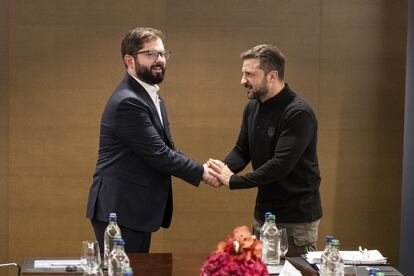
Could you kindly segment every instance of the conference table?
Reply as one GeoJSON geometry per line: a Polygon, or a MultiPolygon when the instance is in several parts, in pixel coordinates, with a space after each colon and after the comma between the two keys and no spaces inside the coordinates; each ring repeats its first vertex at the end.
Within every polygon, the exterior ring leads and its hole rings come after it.
{"type": "MultiPolygon", "coordinates": [[[[128,254],[134,274],[134,276],[195,276],[200,275],[200,269],[207,255],[206,254],[188,253],[151,253],[147,254],[128,254]]],[[[51,269],[43,268],[42,269],[34,268],[34,260],[44,260],[51,259],[55,260],[60,259],[77,259],[75,258],[40,258],[26,257],[23,262],[21,276],[63,276],[82,275],[82,272],[66,272],[64,267],[51,269]]],[[[302,275],[318,275],[318,273],[304,260],[300,257],[289,257],[288,259],[295,267],[301,271],[302,275]]],[[[107,275],[105,271],[103,275],[107,275]]]]}

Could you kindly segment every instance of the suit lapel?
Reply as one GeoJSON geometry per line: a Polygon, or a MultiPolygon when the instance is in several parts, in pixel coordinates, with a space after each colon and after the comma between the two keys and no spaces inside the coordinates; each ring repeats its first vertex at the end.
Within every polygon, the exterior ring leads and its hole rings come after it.
{"type": "Polygon", "coordinates": [[[174,149],[174,145],[173,143],[171,134],[169,128],[169,124],[168,117],[166,109],[164,102],[161,97],[159,97],[160,101],[160,106],[162,119],[164,124],[164,130],[167,138],[170,144],[172,149],[174,149]]]}
{"type": "MultiPolygon", "coordinates": [[[[159,133],[161,137],[165,137],[163,125],[159,117],[158,112],[150,96],[146,90],[134,79],[127,73],[125,77],[125,80],[130,87],[132,88],[136,95],[143,99],[147,104],[149,107],[152,117],[154,125],[159,133]]],[[[163,119],[164,121],[164,116],[163,119]]]]}

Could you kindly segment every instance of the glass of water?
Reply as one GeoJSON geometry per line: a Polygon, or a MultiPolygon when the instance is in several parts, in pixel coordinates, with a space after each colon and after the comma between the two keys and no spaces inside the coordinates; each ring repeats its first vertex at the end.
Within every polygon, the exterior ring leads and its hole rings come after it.
{"type": "Polygon", "coordinates": [[[279,230],[280,244],[280,248],[281,252],[280,256],[282,257],[286,257],[285,256],[288,251],[288,243],[287,232],[285,228],[280,228],[279,230]]]}
{"type": "Polygon", "coordinates": [[[100,271],[101,259],[100,253],[99,246],[97,241],[88,241],[88,240],[82,242],[81,260],[81,266],[85,275],[100,275],[100,271]]]}

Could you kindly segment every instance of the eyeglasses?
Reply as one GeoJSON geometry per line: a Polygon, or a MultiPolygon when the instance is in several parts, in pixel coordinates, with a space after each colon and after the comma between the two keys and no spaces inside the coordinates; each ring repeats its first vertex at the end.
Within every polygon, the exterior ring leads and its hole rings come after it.
{"type": "Polygon", "coordinates": [[[146,50],[144,51],[139,51],[135,53],[131,54],[134,55],[143,54],[155,60],[160,56],[166,60],[168,60],[169,59],[171,55],[171,51],[160,51],[150,50],[146,50]]]}

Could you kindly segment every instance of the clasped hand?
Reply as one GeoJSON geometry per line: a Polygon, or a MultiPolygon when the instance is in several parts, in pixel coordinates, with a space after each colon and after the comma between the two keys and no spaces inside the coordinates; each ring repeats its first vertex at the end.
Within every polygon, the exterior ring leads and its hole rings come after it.
{"type": "Polygon", "coordinates": [[[222,161],[213,159],[208,159],[210,160],[203,165],[204,166],[203,181],[210,185],[210,186],[217,187],[224,185],[228,187],[229,185],[230,179],[233,174],[233,173],[222,161]]]}

